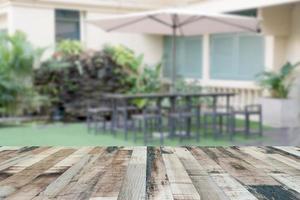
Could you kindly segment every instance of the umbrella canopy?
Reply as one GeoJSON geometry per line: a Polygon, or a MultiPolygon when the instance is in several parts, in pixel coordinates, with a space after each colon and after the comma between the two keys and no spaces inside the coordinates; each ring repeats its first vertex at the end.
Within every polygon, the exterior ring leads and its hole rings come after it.
{"type": "Polygon", "coordinates": [[[176,74],[176,64],[175,60],[176,52],[176,36],[193,36],[205,34],[220,33],[243,32],[255,32],[259,31],[259,20],[255,18],[212,13],[203,13],[196,11],[177,9],[164,9],[166,10],[161,10],[137,13],[105,17],[98,19],[90,19],[89,22],[109,32],[113,31],[133,33],[150,34],[169,35],[173,35],[173,58],[172,79],[172,83],[175,84],[176,74]]]}

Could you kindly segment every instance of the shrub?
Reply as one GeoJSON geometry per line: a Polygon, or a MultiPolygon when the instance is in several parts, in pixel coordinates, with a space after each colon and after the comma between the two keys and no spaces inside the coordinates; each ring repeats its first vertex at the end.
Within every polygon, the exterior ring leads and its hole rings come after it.
{"type": "Polygon", "coordinates": [[[84,49],[82,45],[79,41],[75,40],[64,40],[59,43],[58,42],[57,48],[57,52],[63,55],[64,56],[74,56],[79,55],[83,52],[83,48],[84,49]]]}
{"type": "Polygon", "coordinates": [[[288,98],[289,93],[295,77],[293,77],[293,73],[295,70],[300,64],[300,62],[295,64],[290,64],[292,63],[288,62],[287,63],[283,65],[281,69],[278,72],[266,71],[258,75],[258,79],[259,77],[258,83],[264,88],[268,90],[273,98],[288,98]]]}

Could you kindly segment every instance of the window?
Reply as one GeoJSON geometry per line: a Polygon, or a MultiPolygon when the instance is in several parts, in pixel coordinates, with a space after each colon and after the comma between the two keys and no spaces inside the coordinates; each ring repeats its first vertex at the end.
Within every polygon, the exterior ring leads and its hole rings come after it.
{"type": "Polygon", "coordinates": [[[211,36],[211,50],[210,55],[211,65],[210,74],[212,79],[237,80],[248,80],[250,81],[255,80],[257,74],[264,70],[264,39],[262,36],[246,34],[219,34],[211,36]]]}
{"type": "Polygon", "coordinates": [[[76,11],[66,10],[56,10],[55,13],[55,17],[56,37],[56,41],[58,42],[65,39],[80,40],[80,12],[76,11]]]}
{"type": "MultiPolygon", "coordinates": [[[[177,37],[176,42],[177,46],[176,53],[176,68],[177,76],[181,76],[185,78],[201,78],[202,74],[202,37],[196,36],[198,37],[177,37]]],[[[172,58],[173,54],[172,47],[172,37],[165,37],[164,44],[164,71],[163,69],[164,76],[170,78],[172,74],[172,58]]]]}

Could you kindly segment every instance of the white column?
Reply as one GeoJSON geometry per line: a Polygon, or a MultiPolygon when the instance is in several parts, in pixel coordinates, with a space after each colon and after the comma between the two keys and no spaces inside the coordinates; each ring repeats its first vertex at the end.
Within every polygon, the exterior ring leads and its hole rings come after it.
{"type": "Polygon", "coordinates": [[[86,47],[87,47],[87,33],[86,35],[87,27],[86,16],[86,12],[82,11],[80,13],[80,36],[82,44],[86,47]]]}
{"type": "Polygon", "coordinates": [[[274,69],[274,59],[275,43],[274,39],[275,40],[274,36],[268,35],[269,36],[265,36],[265,70],[267,70],[269,71],[274,69]]]}
{"type": "Polygon", "coordinates": [[[7,28],[8,34],[13,34],[15,32],[14,19],[13,9],[12,7],[8,7],[7,12],[7,28]]]}
{"type": "Polygon", "coordinates": [[[210,36],[207,34],[203,36],[203,53],[202,58],[203,56],[202,71],[202,82],[205,86],[210,79],[210,36]]]}

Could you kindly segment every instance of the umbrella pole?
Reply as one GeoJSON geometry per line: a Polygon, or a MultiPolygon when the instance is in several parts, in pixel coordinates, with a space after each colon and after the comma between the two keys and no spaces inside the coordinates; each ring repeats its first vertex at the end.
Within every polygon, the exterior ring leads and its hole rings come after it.
{"type": "Polygon", "coordinates": [[[177,35],[176,30],[176,25],[174,24],[173,28],[172,26],[173,31],[172,38],[172,78],[171,82],[172,80],[171,87],[171,92],[175,92],[176,76],[177,72],[176,71],[176,47],[177,49],[176,39],[177,35]]]}

